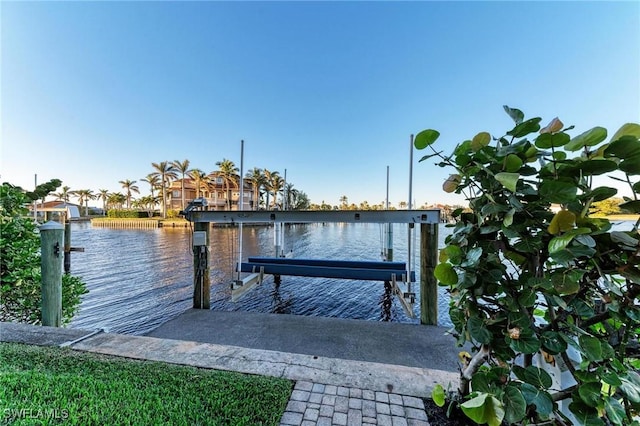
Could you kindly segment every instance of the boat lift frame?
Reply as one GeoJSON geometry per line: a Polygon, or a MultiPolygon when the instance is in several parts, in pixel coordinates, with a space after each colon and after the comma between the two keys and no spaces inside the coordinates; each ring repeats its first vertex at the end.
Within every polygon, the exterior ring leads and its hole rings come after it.
{"type": "MultiPolygon", "coordinates": [[[[420,324],[437,325],[437,283],[433,273],[438,257],[438,225],[440,221],[440,213],[439,209],[419,210],[365,210],[295,211],[289,210],[277,211],[210,211],[201,205],[192,205],[183,212],[186,219],[194,224],[194,232],[207,232],[204,240],[208,246],[209,223],[232,224],[319,223],[403,223],[413,227],[418,223],[421,227],[420,260],[420,284],[421,288],[420,303],[420,324]]],[[[194,246],[194,308],[210,309],[210,286],[208,270],[208,251],[194,246]],[[202,271],[202,265],[206,265],[207,271],[202,271]]],[[[265,272],[257,271],[252,280],[261,282],[265,272]]],[[[237,289],[243,294],[249,289],[242,280],[237,289]]],[[[394,286],[394,291],[400,296],[398,287],[394,286]]],[[[407,259],[408,266],[412,259],[407,259]]]]}

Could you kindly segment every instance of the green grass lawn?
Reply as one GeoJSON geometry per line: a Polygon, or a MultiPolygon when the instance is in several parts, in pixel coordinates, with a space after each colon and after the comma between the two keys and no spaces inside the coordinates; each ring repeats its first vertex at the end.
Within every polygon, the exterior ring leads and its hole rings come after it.
{"type": "Polygon", "coordinates": [[[287,380],[145,361],[138,361],[79,352],[55,347],[41,347],[0,342],[0,424],[38,425],[43,424],[114,425],[278,425],[292,390],[292,382],[287,380]]]}

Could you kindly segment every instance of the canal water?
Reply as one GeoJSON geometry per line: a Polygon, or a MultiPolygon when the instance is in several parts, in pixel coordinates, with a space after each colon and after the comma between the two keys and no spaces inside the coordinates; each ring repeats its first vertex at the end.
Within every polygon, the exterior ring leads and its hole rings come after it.
{"type": "MultiPolygon", "coordinates": [[[[144,334],[192,307],[193,279],[191,244],[191,230],[187,228],[166,228],[146,230],[94,228],[88,222],[72,223],[72,246],[85,248],[85,252],[72,252],[71,272],[82,277],[90,293],[83,296],[79,312],[71,323],[72,327],[91,329],[103,328],[111,332],[144,334]]],[[[418,278],[412,289],[417,293],[414,319],[407,316],[396,298],[392,297],[382,282],[284,276],[278,288],[270,277],[236,302],[231,301],[230,285],[238,250],[238,228],[212,228],[210,236],[211,309],[222,311],[245,311],[413,323],[419,323],[419,256],[417,252],[410,260],[418,278]]],[[[285,226],[285,252],[293,251],[293,257],[306,258],[379,261],[382,249],[383,231],[379,224],[306,224],[285,226]]],[[[272,256],[274,249],[273,226],[245,226],[243,233],[243,258],[257,255],[272,256]]],[[[407,261],[407,225],[394,225],[394,261],[407,261]]],[[[448,298],[444,288],[439,288],[439,325],[448,326],[448,298]]],[[[443,247],[449,229],[441,225],[439,231],[439,248],[443,247]]],[[[415,227],[413,246],[419,247],[419,227],[415,227]]]]}

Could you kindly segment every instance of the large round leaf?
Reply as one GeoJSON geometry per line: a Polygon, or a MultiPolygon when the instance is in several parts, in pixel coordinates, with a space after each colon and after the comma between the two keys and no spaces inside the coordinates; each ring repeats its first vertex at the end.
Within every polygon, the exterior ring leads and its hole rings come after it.
{"type": "Polygon", "coordinates": [[[438,281],[444,284],[449,285],[453,285],[457,284],[458,280],[458,276],[452,265],[448,263],[439,263],[434,269],[434,275],[438,281]]]}
{"type": "Polygon", "coordinates": [[[637,137],[631,136],[624,136],[619,139],[616,139],[608,145],[604,151],[604,155],[607,157],[615,157],[623,159],[632,157],[640,154],[640,141],[637,137]]]}
{"type": "Polygon", "coordinates": [[[639,214],[640,212],[640,201],[636,200],[632,200],[621,204],[619,206],[620,209],[628,212],[634,214],[639,214]]]}
{"type": "Polygon", "coordinates": [[[522,420],[526,414],[526,409],[527,403],[521,392],[516,385],[510,384],[505,389],[504,395],[503,399],[505,403],[505,420],[510,424],[514,424],[522,420]]]}
{"type": "Polygon", "coordinates": [[[598,187],[591,191],[588,195],[595,202],[601,201],[612,197],[617,194],[617,189],[610,187],[598,187]]]}
{"type": "Polygon", "coordinates": [[[560,147],[566,145],[570,140],[570,136],[565,133],[558,133],[554,134],[548,133],[543,133],[537,138],[535,142],[535,146],[541,149],[546,149],[560,147]]]}
{"type": "Polygon", "coordinates": [[[597,126],[573,138],[570,142],[565,145],[565,149],[569,151],[576,151],[585,147],[586,146],[594,146],[606,139],[607,134],[607,130],[602,127],[597,126]]]}
{"type": "Polygon", "coordinates": [[[516,192],[516,188],[520,175],[517,173],[502,172],[495,175],[496,180],[502,184],[506,188],[512,192],[516,192]]]}
{"type": "Polygon", "coordinates": [[[619,166],[620,170],[624,172],[629,175],[640,175],[640,155],[636,155],[625,159],[621,162],[619,166]]]}
{"type": "Polygon", "coordinates": [[[557,235],[568,230],[573,229],[576,219],[576,215],[572,212],[565,210],[560,210],[555,214],[548,227],[548,232],[554,235],[557,235]]]}
{"type": "Polygon", "coordinates": [[[566,204],[576,199],[577,187],[573,182],[554,180],[544,180],[540,186],[539,190],[541,198],[547,199],[550,203],[566,204]]]}
{"type": "Polygon", "coordinates": [[[624,136],[631,136],[637,138],[635,139],[640,139],[640,124],[636,123],[626,123],[617,131],[611,139],[611,141],[615,141],[624,136]]]}
{"type": "Polygon", "coordinates": [[[563,127],[564,125],[561,120],[559,120],[556,116],[549,124],[540,130],[541,135],[542,134],[551,133],[556,133],[560,131],[563,127]]]}
{"type": "Polygon", "coordinates": [[[517,138],[525,136],[531,133],[536,132],[540,129],[540,124],[541,118],[537,117],[538,118],[533,118],[516,125],[511,131],[507,132],[507,134],[513,136],[517,138]]]}
{"type": "Polygon", "coordinates": [[[588,160],[580,163],[578,167],[582,172],[584,176],[594,175],[598,175],[611,172],[618,168],[618,164],[614,161],[601,159],[597,159],[595,160],[588,160]]]}
{"type": "Polygon", "coordinates": [[[516,124],[520,124],[523,120],[524,119],[524,115],[522,111],[518,109],[514,108],[511,108],[504,104],[503,108],[516,124]]]}
{"type": "Polygon", "coordinates": [[[474,136],[471,142],[471,148],[474,152],[478,151],[488,145],[490,144],[491,138],[490,134],[487,132],[481,132],[474,136]]]}
{"type": "Polygon", "coordinates": [[[438,131],[431,129],[426,129],[417,134],[414,140],[414,144],[415,148],[421,150],[432,144],[437,140],[440,135],[438,131]]]}
{"type": "Polygon", "coordinates": [[[510,154],[505,158],[504,163],[504,167],[503,167],[506,172],[517,172],[522,167],[523,163],[522,159],[517,155],[515,154],[510,154]]]}

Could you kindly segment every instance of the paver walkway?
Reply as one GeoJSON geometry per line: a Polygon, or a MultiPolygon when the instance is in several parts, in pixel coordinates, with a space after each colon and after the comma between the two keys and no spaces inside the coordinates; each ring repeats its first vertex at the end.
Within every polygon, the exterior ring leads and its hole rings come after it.
{"type": "Polygon", "coordinates": [[[327,385],[305,381],[297,381],[280,423],[281,426],[328,426],[332,425],[345,426],[369,425],[400,426],[429,426],[423,402],[420,398],[392,393],[331,385],[327,385]]]}

